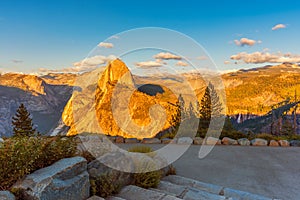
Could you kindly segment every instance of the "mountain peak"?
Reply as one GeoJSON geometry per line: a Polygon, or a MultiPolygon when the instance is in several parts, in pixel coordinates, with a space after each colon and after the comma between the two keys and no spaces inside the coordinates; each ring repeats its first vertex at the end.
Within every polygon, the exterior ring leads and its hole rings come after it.
{"type": "Polygon", "coordinates": [[[132,77],[132,75],[130,71],[124,62],[119,59],[115,59],[115,60],[109,62],[106,68],[103,73],[101,78],[99,80],[98,85],[101,89],[105,89],[106,88],[106,84],[115,84],[118,82],[125,85],[130,86],[135,86],[134,81],[132,77]]]}

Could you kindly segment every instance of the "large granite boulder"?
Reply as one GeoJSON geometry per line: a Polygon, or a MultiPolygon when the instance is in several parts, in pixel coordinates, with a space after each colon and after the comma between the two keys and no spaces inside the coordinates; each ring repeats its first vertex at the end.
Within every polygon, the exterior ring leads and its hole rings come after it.
{"type": "Polygon", "coordinates": [[[286,140],[279,140],[278,142],[280,146],[285,147],[289,147],[290,145],[290,143],[286,140]]]}
{"type": "Polygon", "coordinates": [[[211,137],[207,137],[205,140],[205,144],[208,145],[220,145],[221,144],[221,140],[217,138],[211,137]]]}
{"type": "Polygon", "coordinates": [[[269,144],[269,146],[273,146],[274,147],[279,146],[279,143],[275,140],[271,140],[269,144]]]}
{"type": "Polygon", "coordinates": [[[177,139],[177,144],[183,144],[188,145],[189,144],[193,144],[193,139],[189,137],[181,137],[177,139]]]}
{"type": "Polygon", "coordinates": [[[267,146],[268,145],[268,141],[260,138],[256,138],[252,140],[251,141],[251,145],[254,146],[267,146]]]}
{"type": "Polygon", "coordinates": [[[25,179],[21,181],[16,183],[13,187],[14,190],[21,192],[24,200],[57,200],[74,199],[83,200],[87,199],[91,195],[89,194],[90,188],[89,175],[87,171],[87,162],[84,158],[80,157],[74,157],[72,158],[66,158],[59,161],[48,167],[40,169],[25,177],[25,179]]]}
{"type": "Polygon", "coordinates": [[[195,137],[193,140],[193,144],[196,145],[202,145],[204,140],[203,138],[199,137],[195,137]]]}
{"type": "Polygon", "coordinates": [[[250,145],[250,141],[246,138],[242,138],[238,139],[238,144],[242,146],[249,146],[250,145]]]}
{"type": "Polygon", "coordinates": [[[237,140],[229,138],[230,137],[224,137],[222,140],[222,144],[227,145],[237,145],[238,144],[237,140]]]}
{"type": "Polygon", "coordinates": [[[131,171],[135,168],[135,164],[131,157],[127,156],[125,153],[119,152],[115,151],[117,152],[111,152],[99,157],[88,164],[88,172],[90,176],[92,179],[96,179],[101,176],[104,175],[108,175],[116,177],[115,181],[122,185],[125,185],[130,183],[132,179],[132,174],[128,173],[126,173],[131,171]],[[115,169],[111,168],[113,167],[118,168],[124,170],[122,171],[115,169]]]}
{"type": "Polygon", "coordinates": [[[15,200],[15,196],[9,191],[0,191],[0,200],[15,200]]]}
{"type": "Polygon", "coordinates": [[[136,138],[126,138],[125,141],[125,143],[129,143],[130,144],[135,143],[139,143],[140,141],[136,138]]]}

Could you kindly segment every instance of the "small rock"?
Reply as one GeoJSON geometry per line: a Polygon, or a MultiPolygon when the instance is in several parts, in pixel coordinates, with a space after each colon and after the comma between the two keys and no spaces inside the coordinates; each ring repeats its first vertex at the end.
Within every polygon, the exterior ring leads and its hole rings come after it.
{"type": "Polygon", "coordinates": [[[120,136],[118,136],[115,138],[115,142],[118,143],[124,143],[124,138],[120,136]]]}
{"type": "Polygon", "coordinates": [[[139,143],[139,140],[136,138],[126,138],[125,141],[125,143],[139,143]]]}
{"type": "Polygon", "coordinates": [[[196,145],[202,145],[204,140],[204,139],[200,137],[195,137],[193,141],[193,144],[196,145]]]}
{"type": "Polygon", "coordinates": [[[177,144],[192,144],[193,143],[193,139],[189,137],[181,137],[177,139],[177,144]]]}
{"type": "Polygon", "coordinates": [[[269,146],[279,146],[279,143],[277,141],[273,140],[271,140],[269,144],[269,146]]]}
{"type": "Polygon", "coordinates": [[[242,139],[238,139],[238,144],[242,146],[249,146],[250,145],[250,141],[246,138],[240,138],[242,139]]]}
{"type": "Polygon", "coordinates": [[[113,143],[115,143],[116,139],[116,136],[107,136],[108,139],[113,143]]]}
{"type": "Polygon", "coordinates": [[[205,141],[205,144],[208,145],[220,145],[221,144],[221,140],[217,138],[211,137],[207,137],[205,141]]]}
{"type": "Polygon", "coordinates": [[[105,200],[105,199],[95,195],[91,197],[86,200],[105,200]]]}
{"type": "Polygon", "coordinates": [[[279,140],[278,142],[280,146],[285,147],[289,147],[290,145],[290,143],[286,140],[279,140]]]}
{"type": "Polygon", "coordinates": [[[170,138],[165,138],[161,139],[161,141],[162,144],[167,144],[171,143],[172,144],[176,144],[177,142],[177,138],[172,139],[170,138]]]}
{"type": "Polygon", "coordinates": [[[0,199],[3,200],[15,200],[15,196],[9,191],[0,191],[0,199]]]}
{"type": "Polygon", "coordinates": [[[162,142],[157,138],[144,138],[142,141],[142,143],[147,144],[159,144],[162,142]]]}
{"type": "Polygon", "coordinates": [[[222,144],[227,145],[237,145],[238,144],[237,140],[229,138],[230,137],[224,137],[222,140],[222,144]]]}
{"type": "Polygon", "coordinates": [[[296,147],[300,147],[300,140],[291,140],[290,142],[290,146],[296,147]]]}
{"type": "Polygon", "coordinates": [[[268,141],[260,138],[256,138],[252,140],[251,141],[251,145],[254,146],[267,146],[268,145],[268,141]]]}

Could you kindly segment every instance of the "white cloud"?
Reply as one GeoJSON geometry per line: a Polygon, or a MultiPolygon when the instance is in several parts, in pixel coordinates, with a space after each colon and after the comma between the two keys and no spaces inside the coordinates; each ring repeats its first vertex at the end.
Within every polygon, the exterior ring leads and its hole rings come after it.
{"type": "Polygon", "coordinates": [[[252,46],[257,43],[261,43],[260,39],[259,41],[257,41],[250,39],[246,38],[242,38],[239,40],[234,40],[234,43],[238,46],[246,46],[244,45],[252,46]]]}
{"type": "Polygon", "coordinates": [[[160,53],[159,53],[155,55],[154,54],[154,58],[158,59],[167,60],[173,59],[176,60],[180,60],[183,58],[181,57],[168,52],[162,52],[160,53]]]}
{"type": "Polygon", "coordinates": [[[178,61],[176,64],[176,66],[185,66],[183,67],[189,66],[189,64],[185,62],[181,61],[178,61]]]}
{"type": "Polygon", "coordinates": [[[97,55],[97,56],[90,57],[78,62],[75,62],[73,65],[77,67],[78,66],[95,66],[107,63],[108,61],[115,60],[117,57],[114,55],[105,56],[101,55],[97,55]]]}
{"type": "Polygon", "coordinates": [[[163,66],[165,63],[164,64],[161,60],[157,59],[156,61],[146,61],[135,63],[135,65],[141,68],[146,68],[159,67],[163,66]]]}
{"type": "Polygon", "coordinates": [[[100,47],[108,48],[112,48],[115,46],[111,43],[100,42],[98,45],[100,47]]]}
{"type": "Polygon", "coordinates": [[[226,65],[231,63],[231,62],[227,60],[223,62],[225,63],[224,64],[226,65]]]}
{"type": "Polygon", "coordinates": [[[199,56],[195,59],[200,60],[207,60],[208,59],[207,56],[199,56]]]}
{"type": "Polygon", "coordinates": [[[282,29],[286,28],[286,25],[282,24],[278,24],[272,27],[273,32],[275,30],[282,29]]]}
{"type": "Polygon", "coordinates": [[[287,62],[296,63],[300,62],[300,55],[295,55],[288,53],[284,54],[279,52],[279,53],[259,52],[248,53],[244,52],[241,52],[239,53],[230,57],[233,60],[241,60],[245,62],[246,63],[256,63],[254,64],[261,63],[280,63],[287,62]]]}
{"type": "Polygon", "coordinates": [[[106,56],[99,55],[91,57],[90,57],[78,62],[73,63],[73,65],[75,66],[61,69],[54,69],[40,68],[38,71],[43,74],[52,73],[77,73],[84,72],[92,70],[96,68],[100,65],[105,64],[108,62],[117,58],[116,56],[112,55],[106,56]]]}

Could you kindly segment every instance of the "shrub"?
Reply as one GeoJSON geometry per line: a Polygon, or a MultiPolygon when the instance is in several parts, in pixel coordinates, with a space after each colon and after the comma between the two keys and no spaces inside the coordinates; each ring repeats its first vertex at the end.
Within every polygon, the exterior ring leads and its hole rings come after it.
{"type": "Polygon", "coordinates": [[[19,180],[24,176],[38,169],[46,167],[63,158],[71,157],[75,155],[76,147],[74,143],[72,138],[60,137],[12,137],[14,138],[7,139],[0,149],[0,189],[3,190],[9,189],[15,182],[19,180]]]}
{"type": "Polygon", "coordinates": [[[224,130],[221,132],[220,139],[223,139],[225,137],[229,137],[229,138],[237,140],[238,139],[247,137],[247,135],[241,132],[233,130],[234,131],[228,131],[224,130]]]}
{"type": "MultiPolygon", "coordinates": [[[[133,176],[133,184],[140,187],[146,188],[155,187],[159,184],[161,176],[162,176],[162,171],[160,170],[154,170],[156,171],[151,171],[143,173],[135,173],[133,176]]],[[[132,147],[128,150],[129,152],[146,153],[151,157],[154,155],[150,153],[154,151],[149,147],[147,146],[135,146],[133,147],[132,147]]],[[[139,163],[136,163],[136,167],[147,171],[155,168],[155,164],[154,162],[150,162],[142,163],[145,165],[141,165],[141,162],[137,162],[139,163]]]]}
{"type": "Polygon", "coordinates": [[[259,133],[261,134],[257,134],[256,137],[257,138],[264,139],[268,141],[269,142],[272,140],[277,140],[279,139],[275,136],[270,134],[264,133],[259,133]]]}
{"type": "Polygon", "coordinates": [[[128,149],[129,152],[146,153],[148,153],[153,152],[152,148],[148,146],[142,145],[137,145],[139,146],[134,146],[128,149]]]}
{"type": "Polygon", "coordinates": [[[161,171],[159,169],[158,171],[154,171],[143,173],[138,173],[134,174],[134,185],[148,189],[149,188],[153,188],[157,187],[160,182],[161,175],[161,171]]]}
{"type": "Polygon", "coordinates": [[[90,186],[91,194],[93,195],[97,195],[101,197],[105,198],[112,195],[116,194],[120,191],[121,187],[121,185],[118,181],[118,177],[116,173],[109,173],[101,175],[98,177],[90,180],[91,188],[90,186]]]}

